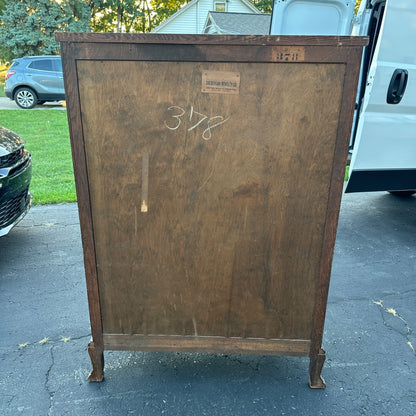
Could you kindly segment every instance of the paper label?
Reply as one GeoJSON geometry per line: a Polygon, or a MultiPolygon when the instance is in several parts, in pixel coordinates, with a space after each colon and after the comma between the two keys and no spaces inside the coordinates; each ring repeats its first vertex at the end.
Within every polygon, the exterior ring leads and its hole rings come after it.
{"type": "Polygon", "coordinates": [[[240,72],[214,71],[202,71],[202,92],[207,93],[232,94],[239,94],[240,78],[240,72]]]}

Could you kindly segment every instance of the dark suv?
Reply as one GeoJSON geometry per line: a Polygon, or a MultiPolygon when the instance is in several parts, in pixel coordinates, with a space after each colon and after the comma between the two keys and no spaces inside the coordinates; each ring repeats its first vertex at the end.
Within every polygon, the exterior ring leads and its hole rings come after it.
{"type": "Polygon", "coordinates": [[[1,126],[0,127],[0,237],[8,233],[12,227],[18,223],[29,210],[32,200],[32,196],[29,192],[29,187],[31,179],[32,167],[32,163],[30,154],[24,147],[25,143],[23,139],[15,133],[1,126]]]}
{"type": "Polygon", "coordinates": [[[7,97],[15,101],[20,108],[27,109],[32,108],[38,104],[42,104],[46,101],[56,101],[65,100],[62,66],[61,58],[58,56],[26,56],[26,57],[15,59],[9,69],[6,73],[4,90],[7,97]]]}

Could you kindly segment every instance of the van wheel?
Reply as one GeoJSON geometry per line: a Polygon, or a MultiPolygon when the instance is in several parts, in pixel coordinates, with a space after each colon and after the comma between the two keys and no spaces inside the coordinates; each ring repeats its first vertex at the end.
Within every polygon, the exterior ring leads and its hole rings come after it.
{"type": "Polygon", "coordinates": [[[404,198],[409,197],[416,193],[416,190],[404,190],[402,191],[387,191],[391,194],[399,197],[403,197],[404,198]]]}
{"type": "Polygon", "coordinates": [[[36,94],[31,88],[27,87],[20,87],[16,92],[14,98],[15,101],[18,106],[23,109],[30,109],[34,107],[37,103],[38,101],[36,94]]]}

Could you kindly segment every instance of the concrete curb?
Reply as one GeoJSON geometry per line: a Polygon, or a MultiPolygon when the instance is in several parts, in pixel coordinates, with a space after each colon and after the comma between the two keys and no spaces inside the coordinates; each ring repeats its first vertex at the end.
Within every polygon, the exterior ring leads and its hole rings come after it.
{"type": "MultiPolygon", "coordinates": [[[[6,97],[0,97],[0,110],[23,110],[13,101],[6,97]]],[[[66,107],[61,104],[62,103],[52,102],[46,102],[45,104],[36,106],[35,105],[34,109],[53,109],[66,110],[66,107]]],[[[29,110],[25,110],[23,111],[27,111],[29,110]]]]}

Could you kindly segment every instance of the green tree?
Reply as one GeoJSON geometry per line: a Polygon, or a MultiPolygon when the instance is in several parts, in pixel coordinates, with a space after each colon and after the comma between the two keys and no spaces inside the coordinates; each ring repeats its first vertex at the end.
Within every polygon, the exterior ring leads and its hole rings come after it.
{"type": "Polygon", "coordinates": [[[10,60],[17,56],[30,55],[55,54],[59,53],[59,46],[54,37],[54,33],[58,31],[90,31],[89,23],[91,16],[91,11],[87,4],[81,0],[6,0],[0,19],[0,45],[2,45],[0,60],[10,60]]]}
{"type": "Polygon", "coordinates": [[[177,10],[189,0],[88,0],[87,2],[91,10],[91,25],[94,31],[101,32],[149,32],[177,10]]]}
{"type": "MultiPolygon", "coordinates": [[[[173,14],[191,0],[85,0],[91,10],[91,25],[94,31],[99,32],[149,32],[173,14]]],[[[264,13],[271,13],[273,0],[250,0],[258,9],[264,13]]]]}
{"type": "Polygon", "coordinates": [[[156,15],[153,18],[150,26],[151,26],[150,30],[156,27],[165,20],[177,11],[184,5],[190,1],[188,0],[151,0],[151,6],[154,11],[156,15]]]}
{"type": "Polygon", "coordinates": [[[137,2],[136,0],[97,0],[89,2],[91,9],[93,31],[106,32],[130,32],[132,29],[140,13],[137,2]]]}
{"type": "MultiPolygon", "coordinates": [[[[3,63],[7,61],[3,58],[6,54],[7,56],[7,49],[5,49],[3,45],[0,42],[0,64],[1,64],[3,60],[3,63]]],[[[0,0],[0,18],[2,14],[2,12],[5,6],[6,0],[0,0]]],[[[0,25],[1,27],[1,23],[0,21],[0,25]]]]}
{"type": "Polygon", "coordinates": [[[272,12],[273,0],[250,0],[253,5],[263,13],[270,13],[272,12]]]}

